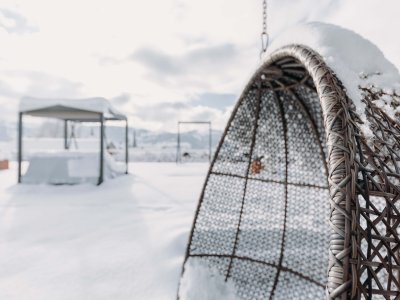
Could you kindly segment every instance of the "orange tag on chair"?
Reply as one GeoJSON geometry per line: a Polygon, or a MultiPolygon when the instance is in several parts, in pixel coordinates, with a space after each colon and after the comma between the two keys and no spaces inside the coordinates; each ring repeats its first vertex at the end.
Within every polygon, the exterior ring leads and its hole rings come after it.
{"type": "Polygon", "coordinates": [[[259,160],[254,160],[251,164],[251,174],[254,175],[259,174],[264,168],[264,167],[261,161],[259,160]]]}

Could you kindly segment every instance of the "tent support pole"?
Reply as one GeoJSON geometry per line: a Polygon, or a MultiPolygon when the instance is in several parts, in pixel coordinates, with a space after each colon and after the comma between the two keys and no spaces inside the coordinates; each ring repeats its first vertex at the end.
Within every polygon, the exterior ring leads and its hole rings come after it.
{"type": "Polygon", "coordinates": [[[129,128],[128,123],[128,119],[126,119],[125,137],[125,158],[126,168],[126,172],[124,173],[128,174],[129,155],[128,142],[128,134],[129,128]]]}
{"type": "Polygon", "coordinates": [[[64,120],[64,149],[67,150],[68,148],[68,120],[64,120]]]}
{"type": "Polygon", "coordinates": [[[178,122],[177,127],[177,148],[176,159],[176,163],[180,162],[181,151],[180,138],[180,122],[178,122]]]}
{"type": "Polygon", "coordinates": [[[103,182],[104,178],[104,114],[101,114],[100,117],[100,163],[99,174],[98,185],[99,185],[103,182]]]}
{"type": "Polygon", "coordinates": [[[209,126],[209,161],[211,164],[212,154],[212,126],[210,121],[209,126]]]}
{"type": "Polygon", "coordinates": [[[22,149],[23,131],[23,113],[21,112],[19,113],[18,130],[18,183],[21,183],[22,171],[22,149]]]}
{"type": "Polygon", "coordinates": [[[212,122],[210,121],[178,121],[177,126],[177,145],[176,150],[177,148],[176,159],[176,163],[182,162],[181,161],[181,138],[180,125],[183,124],[208,124],[209,128],[209,151],[208,155],[209,161],[211,164],[212,156],[212,122]]]}

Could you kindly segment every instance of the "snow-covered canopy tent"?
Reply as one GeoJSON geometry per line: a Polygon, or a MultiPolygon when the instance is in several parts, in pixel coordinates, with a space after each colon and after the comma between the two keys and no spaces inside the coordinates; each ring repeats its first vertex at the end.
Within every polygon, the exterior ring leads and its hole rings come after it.
{"type": "Polygon", "coordinates": [[[42,117],[59,119],[64,121],[64,148],[68,149],[68,122],[96,122],[100,123],[100,158],[98,184],[102,184],[104,177],[104,163],[105,159],[104,146],[104,142],[105,122],[110,120],[119,121],[125,121],[125,154],[126,174],[128,171],[128,121],[126,116],[115,109],[106,99],[102,98],[70,99],[42,99],[29,97],[25,97],[20,100],[19,115],[18,148],[18,182],[21,183],[21,168],[23,145],[23,115],[27,116],[42,117]]]}
{"type": "Polygon", "coordinates": [[[201,299],[204,291],[213,294],[214,299],[352,299],[400,299],[400,239],[399,235],[400,213],[400,92],[400,77],[396,68],[386,60],[378,48],[353,32],[327,24],[311,23],[290,31],[274,41],[262,64],[251,79],[237,103],[218,147],[202,192],[189,240],[179,292],[179,299],[201,299]]]}

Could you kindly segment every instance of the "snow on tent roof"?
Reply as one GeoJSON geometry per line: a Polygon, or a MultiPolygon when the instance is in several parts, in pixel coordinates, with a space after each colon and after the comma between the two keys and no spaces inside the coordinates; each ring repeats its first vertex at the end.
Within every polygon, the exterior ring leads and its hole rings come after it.
{"type": "MultiPolygon", "coordinates": [[[[309,47],[321,55],[325,62],[333,71],[341,81],[346,90],[347,95],[351,98],[356,107],[356,111],[364,123],[369,124],[364,113],[365,109],[365,105],[362,100],[364,96],[361,88],[377,88],[391,94],[399,94],[400,90],[400,77],[399,72],[395,66],[385,58],[383,54],[379,48],[371,42],[354,32],[335,25],[317,22],[312,22],[299,25],[287,30],[274,39],[268,50],[269,54],[282,47],[291,44],[295,44],[309,47]]],[[[400,114],[400,107],[394,108],[389,97],[375,103],[393,119],[397,119],[396,115],[400,114]]],[[[368,126],[363,126],[363,130],[366,135],[372,136],[368,126]]]]}
{"type": "Polygon", "coordinates": [[[96,121],[100,119],[101,114],[103,114],[106,120],[125,120],[127,117],[115,109],[107,99],[101,97],[81,99],[62,99],[56,98],[52,99],[48,99],[29,97],[23,97],[20,102],[19,111],[22,113],[29,115],[43,117],[48,117],[67,120],[88,121],[96,121]]]}

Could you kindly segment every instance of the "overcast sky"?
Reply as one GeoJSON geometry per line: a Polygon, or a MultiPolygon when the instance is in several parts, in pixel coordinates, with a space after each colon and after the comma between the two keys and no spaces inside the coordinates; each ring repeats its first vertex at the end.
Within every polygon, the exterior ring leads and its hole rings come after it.
{"type": "MultiPolygon", "coordinates": [[[[212,120],[216,128],[223,127],[231,108],[246,82],[259,63],[262,0],[62,0],[0,0],[0,102],[1,108],[0,121],[15,121],[19,97],[23,96],[75,98],[101,96],[110,99],[116,107],[127,114],[136,127],[158,130],[175,128],[177,120],[212,120]]],[[[400,42],[398,38],[400,0],[269,0],[268,25],[272,39],[285,29],[301,22],[318,21],[333,23],[352,29],[377,44],[391,61],[400,67],[400,42]]]]}

